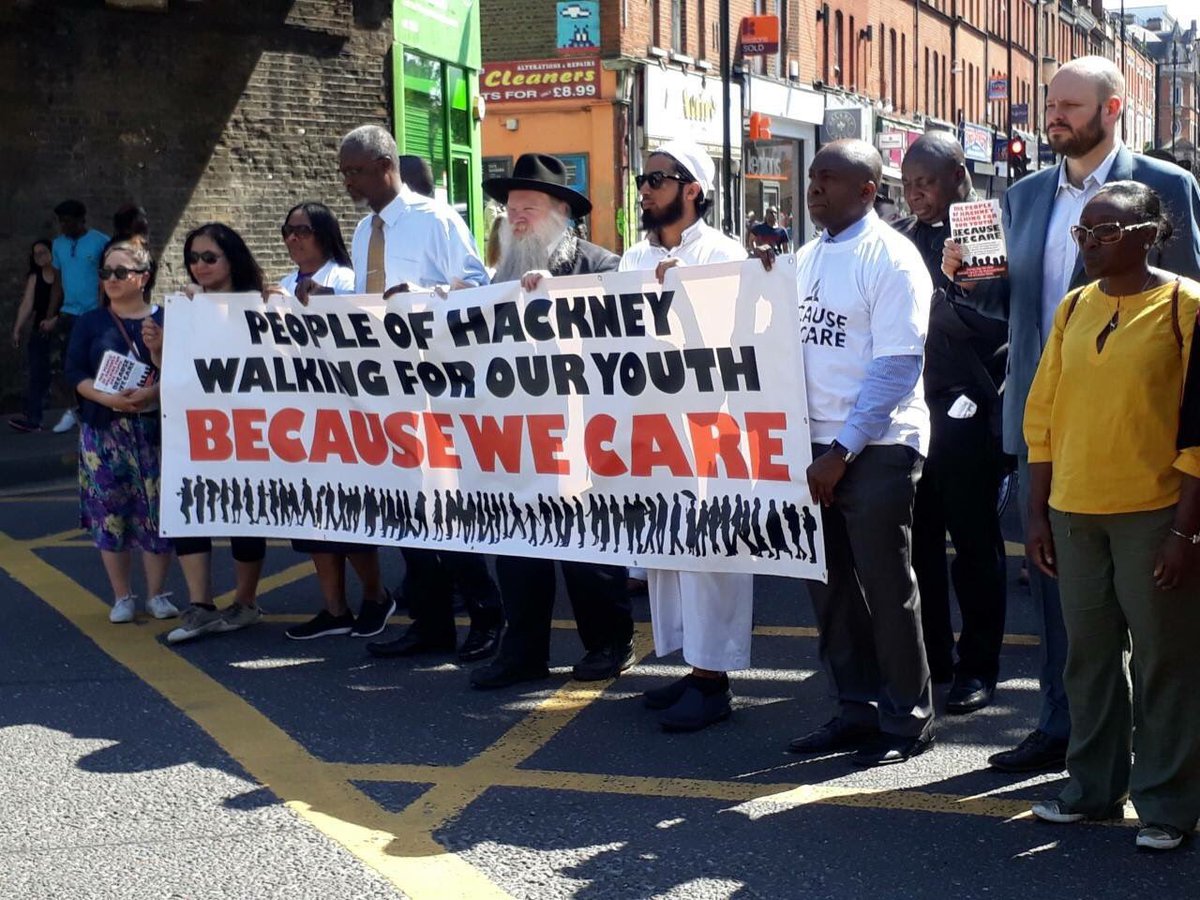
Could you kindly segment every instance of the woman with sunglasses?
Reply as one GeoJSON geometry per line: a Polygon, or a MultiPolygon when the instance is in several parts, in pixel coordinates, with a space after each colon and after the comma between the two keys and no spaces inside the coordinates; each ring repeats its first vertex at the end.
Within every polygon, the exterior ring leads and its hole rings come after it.
{"type": "Polygon", "coordinates": [[[287,293],[306,303],[309,289],[314,286],[329,288],[336,294],[354,294],[355,280],[350,257],[337,221],[331,210],[323,204],[311,201],[296,205],[288,212],[281,230],[285,245],[297,269],[281,279],[281,288],[287,293]]]}
{"type": "MultiPolygon", "coordinates": [[[[191,605],[183,614],[181,625],[168,634],[167,641],[177,643],[209,633],[231,632],[255,624],[262,618],[256,602],[256,594],[266,549],[266,539],[257,537],[234,537],[230,540],[236,575],[235,603],[220,611],[213,602],[211,579],[211,539],[206,537],[176,538],[173,543],[185,576],[191,605]]],[[[208,223],[190,232],[185,239],[183,256],[191,282],[184,290],[191,298],[206,293],[264,292],[263,273],[240,235],[226,224],[208,223]]],[[[157,365],[161,359],[162,329],[157,323],[146,323],[143,335],[157,365]]]]}
{"type": "Polygon", "coordinates": [[[132,546],[141,548],[148,597],[147,611],[158,620],[180,615],[163,589],[170,561],[171,542],[158,534],[160,454],[157,368],[141,335],[144,321],[161,321],[162,312],[149,304],[143,291],[151,269],[151,255],[141,242],[113,240],[102,250],[99,274],[102,291],[102,307],[80,316],[73,329],[64,368],[78,395],[81,421],[79,462],[82,526],[90,532],[104,564],[115,599],[109,617],[112,623],[132,622],[135,616],[136,598],[131,587],[132,546]],[[114,384],[103,376],[119,359],[151,367],[142,385],[113,392],[114,384]]]}
{"type": "MultiPolygon", "coordinates": [[[[304,640],[334,635],[350,634],[356,637],[372,637],[382,632],[396,607],[383,588],[377,547],[364,544],[297,539],[292,541],[294,551],[311,555],[325,607],[315,618],[289,628],[285,635],[292,640],[304,640]],[[346,564],[348,560],[363,584],[364,599],[357,619],[348,609],[346,585],[346,564]]],[[[299,268],[282,279],[280,286],[284,292],[307,304],[310,293],[355,294],[355,277],[339,225],[331,210],[319,202],[305,202],[294,207],[288,212],[281,230],[288,253],[299,268]]]]}
{"type": "Polygon", "coordinates": [[[1029,451],[1031,485],[1027,553],[1040,570],[1058,579],[1069,644],[1065,680],[1071,714],[1071,735],[1067,753],[1068,782],[1057,799],[1036,803],[1032,814],[1054,824],[1120,817],[1128,796],[1144,824],[1135,839],[1138,848],[1174,850],[1200,819],[1200,652],[1200,575],[1196,565],[1200,540],[1200,448],[1176,450],[1181,396],[1200,299],[1200,284],[1148,266],[1147,255],[1156,244],[1170,239],[1171,226],[1156,192],[1139,182],[1108,183],[1089,201],[1072,231],[1091,284],[1068,295],[1060,305],[1027,402],[1023,428],[1029,451]],[[1136,724],[1137,750],[1131,766],[1132,736],[1136,724]],[[1130,642],[1132,647],[1132,682],[1128,665],[1130,642]]]}

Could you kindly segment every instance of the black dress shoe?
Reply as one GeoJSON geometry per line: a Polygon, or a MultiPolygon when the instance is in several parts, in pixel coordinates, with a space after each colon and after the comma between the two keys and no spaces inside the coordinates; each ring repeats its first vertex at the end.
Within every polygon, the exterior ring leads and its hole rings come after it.
{"type": "Polygon", "coordinates": [[[994,686],[978,678],[958,675],[955,679],[946,700],[946,713],[953,715],[964,715],[984,708],[991,704],[995,690],[994,686]]]}
{"type": "Polygon", "coordinates": [[[479,626],[472,624],[467,636],[459,648],[458,653],[458,659],[463,662],[472,662],[482,660],[493,656],[498,650],[503,629],[501,625],[479,626]]]}
{"type": "Polygon", "coordinates": [[[934,742],[932,728],[927,728],[923,735],[912,737],[882,733],[850,755],[850,761],[858,766],[869,767],[903,763],[928,749],[934,742]]]}
{"type": "Polygon", "coordinates": [[[643,704],[647,709],[656,710],[665,710],[674,705],[682,696],[684,692],[691,682],[692,676],[689,674],[678,680],[662,687],[649,690],[643,693],[643,704]]]}
{"type": "Polygon", "coordinates": [[[457,642],[455,636],[433,639],[423,635],[410,628],[403,635],[391,641],[367,643],[366,648],[369,654],[378,658],[410,657],[430,653],[453,653],[457,642]]]}
{"type": "Polygon", "coordinates": [[[489,664],[476,669],[470,675],[470,686],[479,690],[499,689],[521,683],[542,680],[549,676],[549,671],[546,665],[521,665],[502,660],[496,660],[489,664]]]}
{"type": "Polygon", "coordinates": [[[631,642],[626,644],[612,645],[588,652],[582,660],[573,667],[572,673],[574,680],[587,682],[604,680],[614,678],[633,665],[636,660],[631,642]]]}
{"type": "Polygon", "coordinates": [[[853,724],[839,717],[835,717],[819,728],[789,743],[788,750],[794,753],[826,753],[855,748],[863,745],[880,733],[876,727],[853,724]]]}
{"type": "Polygon", "coordinates": [[[678,700],[661,714],[658,721],[664,730],[676,732],[694,732],[729,718],[731,714],[731,693],[726,680],[722,689],[706,693],[696,684],[701,679],[694,679],[689,682],[678,700]]]}
{"type": "Polygon", "coordinates": [[[988,762],[991,767],[1001,771],[1019,773],[1049,769],[1061,771],[1066,768],[1066,754],[1068,742],[1064,739],[1057,739],[1039,730],[1035,730],[1022,741],[1016,748],[995,754],[989,758],[988,762]]]}

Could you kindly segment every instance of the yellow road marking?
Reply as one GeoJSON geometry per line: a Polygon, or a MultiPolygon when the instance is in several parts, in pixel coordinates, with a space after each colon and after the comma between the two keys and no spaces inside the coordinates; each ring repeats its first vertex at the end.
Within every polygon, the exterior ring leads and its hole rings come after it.
{"type": "MultiPolygon", "coordinates": [[[[149,635],[168,630],[173,624],[153,622],[142,628],[113,628],[107,621],[107,605],[35,554],[41,548],[88,545],[74,529],[30,541],[17,541],[0,534],[0,563],[13,577],[63,615],[108,654],[190,717],[259,782],[274,791],[289,808],[383,875],[410,897],[502,897],[506,894],[463,859],[447,852],[433,835],[493,786],[671,798],[702,798],[737,804],[822,804],[866,808],[949,813],[1009,819],[1028,815],[1028,802],[988,796],[966,797],[923,791],[562,772],[519,768],[600,696],[610,681],[587,685],[568,681],[475,758],[460,766],[339,764],[320,761],[252,705],[149,635]],[[418,800],[396,814],[383,809],[350,782],[389,781],[433,785],[418,800]]],[[[286,586],[312,574],[307,560],[262,579],[262,593],[286,586]]],[[[755,635],[814,638],[817,630],[803,626],[759,626],[755,635]]],[[[639,658],[649,653],[649,625],[639,623],[636,638],[639,658]]],[[[1006,644],[1036,645],[1032,635],[1005,635],[1006,644]]],[[[305,621],[306,615],[276,615],[273,621],[305,621]]],[[[554,620],[554,628],[574,629],[572,620],[554,620]]],[[[232,591],[218,600],[231,601],[232,591]]]]}
{"type": "Polygon", "coordinates": [[[107,606],[94,595],[36,555],[27,545],[0,535],[0,561],[11,576],[69,620],[107,654],[191,718],[260,783],[270,788],[288,807],[387,878],[410,898],[422,898],[507,896],[462,858],[447,853],[428,836],[415,843],[406,836],[407,819],[384,810],[313,756],[281,728],[233,692],[138,628],[114,627],[107,621],[107,606]]]}

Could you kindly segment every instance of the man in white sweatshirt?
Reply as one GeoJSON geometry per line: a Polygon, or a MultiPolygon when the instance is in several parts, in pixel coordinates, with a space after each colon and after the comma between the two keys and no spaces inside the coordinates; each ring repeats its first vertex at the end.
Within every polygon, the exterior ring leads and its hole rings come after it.
{"type": "Polygon", "coordinates": [[[810,489],[822,512],[828,583],[808,582],[819,628],[819,654],[836,694],[839,713],[824,726],[790,743],[793,753],[821,753],[852,749],[851,762],[865,766],[904,762],[931,745],[933,714],[931,682],[922,635],[919,595],[911,562],[911,534],[915,488],[929,444],[930,424],[920,379],[933,287],[917,246],[880,220],[872,209],[883,168],[879,153],[867,142],[853,140],[830,143],[813,158],[806,201],[814,221],[825,229],[797,253],[798,296],[814,462],[807,472],[810,489]]]}
{"type": "MultiPolygon", "coordinates": [[[[749,667],[752,621],[753,575],[648,570],[648,585],[656,653],[661,657],[682,648],[684,660],[693,668],[684,678],[643,695],[646,707],[661,711],[660,722],[667,731],[696,731],[730,716],[732,699],[727,672],[749,667]]],[[[716,169],[710,156],[694,142],[675,140],[654,150],[637,182],[647,237],[627,250],[620,261],[620,271],[653,270],[661,283],[667,268],[746,259],[747,254],[738,241],[730,239],[704,222],[716,169]]]]}

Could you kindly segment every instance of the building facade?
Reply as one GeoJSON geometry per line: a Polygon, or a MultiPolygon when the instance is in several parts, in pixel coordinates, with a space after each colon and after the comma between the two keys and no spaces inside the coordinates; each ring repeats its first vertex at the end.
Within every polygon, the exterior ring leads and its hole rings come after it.
{"type": "MultiPolygon", "coordinates": [[[[17,0],[0,6],[0,84],[5,108],[5,171],[0,183],[0,206],[6,211],[0,238],[6,316],[10,322],[24,281],[30,242],[57,234],[53,206],[70,197],[86,204],[89,224],[109,233],[113,211],[130,200],[146,208],[163,290],[185,282],[181,243],[188,230],[211,220],[225,221],[241,232],[270,279],[278,279],[292,267],[278,232],[287,209],[303,200],[319,200],[334,208],[347,235],[358,219],[338,175],[336,155],[340,135],[363,122],[391,123],[393,111],[389,59],[394,43],[390,0],[266,0],[250,3],[222,0],[167,5],[155,10],[124,9],[98,2],[45,3],[17,0]]],[[[24,387],[17,353],[0,362],[0,381],[9,404],[24,387]]]]}

